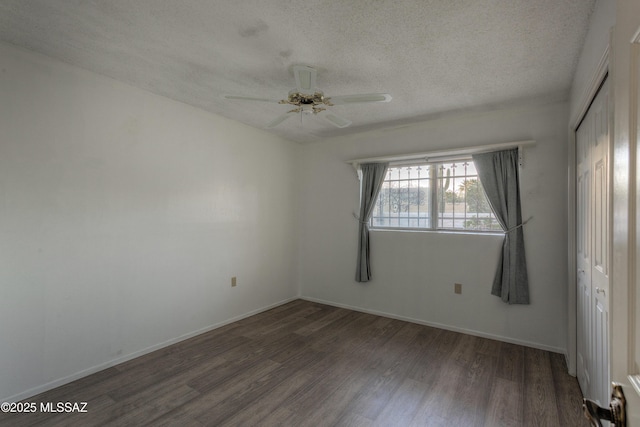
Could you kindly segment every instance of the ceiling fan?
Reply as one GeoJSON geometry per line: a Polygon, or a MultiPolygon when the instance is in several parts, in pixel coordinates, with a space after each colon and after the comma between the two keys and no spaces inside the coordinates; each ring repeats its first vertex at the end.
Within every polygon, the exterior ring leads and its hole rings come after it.
{"type": "Polygon", "coordinates": [[[325,97],[323,92],[316,87],[317,69],[308,66],[296,65],[293,69],[296,85],[294,89],[290,90],[287,98],[281,100],[230,95],[226,95],[225,99],[255,101],[292,105],[296,107],[267,124],[267,128],[273,128],[293,115],[289,113],[314,114],[325,112],[321,115],[326,121],[339,128],[348,127],[352,122],[327,110],[326,107],[341,105],[361,103],[388,102],[392,99],[391,95],[384,93],[373,93],[325,97]]]}

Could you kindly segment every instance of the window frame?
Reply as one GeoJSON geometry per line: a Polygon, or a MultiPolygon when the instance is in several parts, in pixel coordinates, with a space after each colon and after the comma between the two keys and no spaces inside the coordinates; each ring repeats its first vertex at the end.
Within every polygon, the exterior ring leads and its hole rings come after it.
{"type": "MultiPolygon", "coordinates": [[[[430,203],[427,209],[430,215],[429,218],[430,227],[412,227],[406,226],[402,227],[384,226],[379,226],[373,225],[374,213],[368,221],[368,228],[372,231],[390,231],[442,233],[500,235],[504,234],[504,230],[492,230],[488,229],[482,230],[474,229],[452,228],[442,228],[438,227],[439,215],[440,214],[438,200],[440,181],[442,177],[438,177],[438,168],[446,163],[469,162],[473,162],[472,155],[463,155],[449,158],[440,158],[431,160],[427,159],[417,159],[393,162],[389,162],[389,168],[429,166],[429,178],[430,183],[428,199],[430,203]]],[[[495,214],[490,206],[492,216],[495,220],[495,214]]],[[[481,184],[478,176],[478,183],[481,184]]]]}

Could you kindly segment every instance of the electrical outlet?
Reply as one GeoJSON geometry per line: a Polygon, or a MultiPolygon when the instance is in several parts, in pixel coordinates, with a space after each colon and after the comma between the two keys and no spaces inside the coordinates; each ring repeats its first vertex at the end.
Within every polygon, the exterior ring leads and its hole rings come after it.
{"type": "Polygon", "coordinates": [[[231,278],[231,286],[234,287],[237,285],[237,279],[235,276],[231,278]]]}
{"type": "Polygon", "coordinates": [[[454,286],[454,293],[457,294],[461,294],[462,292],[462,284],[458,283],[455,283],[454,286]]]}

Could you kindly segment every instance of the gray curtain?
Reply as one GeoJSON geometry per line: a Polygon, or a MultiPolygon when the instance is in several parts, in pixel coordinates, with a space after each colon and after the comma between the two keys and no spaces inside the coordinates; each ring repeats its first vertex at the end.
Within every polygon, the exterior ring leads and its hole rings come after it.
{"type": "Polygon", "coordinates": [[[368,282],[371,278],[369,236],[368,224],[385,177],[388,167],[388,163],[370,163],[360,165],[361,175],[360,195],[359,226],[359,236],[356,277],[356,281],[361,282],[368,282]]]}
{"type": "Polygon", "coordinates": [[[529,304],[528,276],[526,263],[520,199],[519,178],[518,149],[512,149],[498,152],[476,154],[472,156],[482,186],[499,223],[505,232],[505,236],[498,266],[492,289],[492,294],[501,297],[503,301],[512,304],[529,304]]]}

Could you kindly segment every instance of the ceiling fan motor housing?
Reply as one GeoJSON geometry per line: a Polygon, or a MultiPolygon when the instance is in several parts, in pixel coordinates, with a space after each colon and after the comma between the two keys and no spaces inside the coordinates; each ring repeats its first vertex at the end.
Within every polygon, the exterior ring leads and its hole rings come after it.
{"type": "Polygon", "coordinates": [[[329,102],[329,98],[325,99],[322,91],[317,91],[312,94],[305,94],[301,93],[294,89],[295,90],[290,91],[287,100],[280,101],[280,103],[287,103],[293,105],[299,106],[304,105],[320,105],[318,104],[333,105],[329,102]]]}
{"type": "Polygon", "coordinates": [[[312,94],[307,94],[301,93],[294,89],[295,90],[290,91],[287,99],[279,102],[282,104],[290,104],[299,107],[299,111],[306,113],[317,113],[325,109],[318,106],[324,104],[329,106],[333,105],[329,102],[329,98],[325,99],[322,91],[317,91],[312,94]]]}

